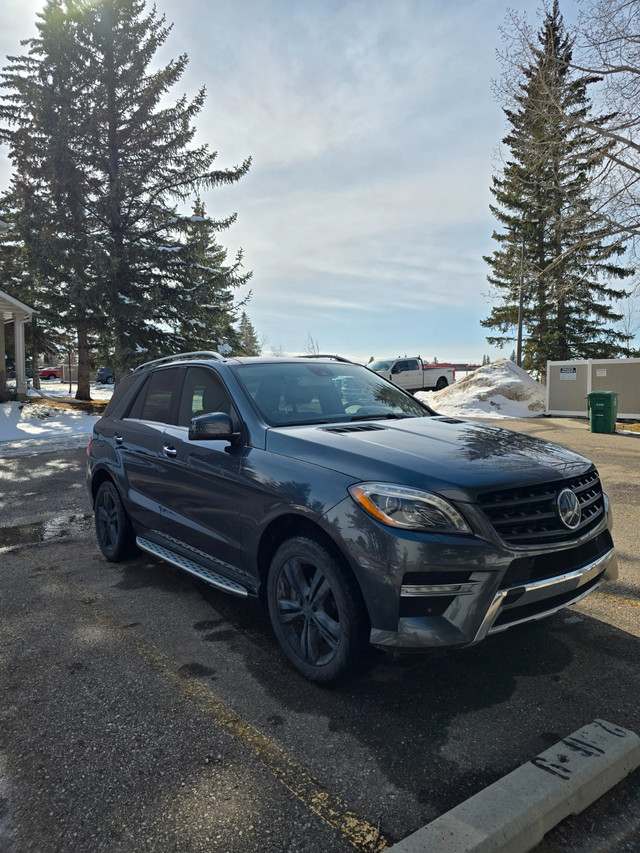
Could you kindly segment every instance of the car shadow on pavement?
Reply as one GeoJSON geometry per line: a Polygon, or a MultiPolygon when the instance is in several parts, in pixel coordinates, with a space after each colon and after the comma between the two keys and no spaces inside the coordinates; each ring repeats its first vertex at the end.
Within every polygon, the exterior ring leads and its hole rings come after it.
{"type": "MultiPolygon", "coordinates": [[[[252,607],[203,590],[204,596],[213,595],[216,611],[249,641],[233,643],[243,651],[247,670],[283,708],[283,726],[291,714],[321,717],[330,731],[355,738],[377,763],[385,778],[419,805],[416,827],[449,809],[592,720],[600,717],[640,732],[640,717],[635,696],[640,695],[637,661],[640,656],[640,639],[571,609],[535,623],[518,626],[466,649],[394,657],[370,648],[357,672],[331,688],[307,683],[288,666],[270,632],[268,617],[257,603],[252,607]]],[[[393,826],[387,826],[387,834],[394,836],[393,826]]]]}

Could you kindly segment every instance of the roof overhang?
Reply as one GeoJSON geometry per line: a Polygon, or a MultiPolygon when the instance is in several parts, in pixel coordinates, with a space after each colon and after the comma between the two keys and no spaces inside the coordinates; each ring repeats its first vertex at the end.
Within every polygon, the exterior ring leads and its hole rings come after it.
{"type": "Polygon", "coordinates": [[[3,322],[8,322],[13,321],[15,317],[24,321],[30,320],[37,311],[19,300],[0,290],[0,312],[3,322]]]}

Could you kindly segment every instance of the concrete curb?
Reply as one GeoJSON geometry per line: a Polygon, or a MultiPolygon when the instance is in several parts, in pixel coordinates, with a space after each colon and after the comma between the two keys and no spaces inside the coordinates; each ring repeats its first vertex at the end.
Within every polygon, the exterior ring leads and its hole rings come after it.
{"type": "Polygon", "coordinates": [[[386,853],[497,853],[524,853],[534,848],[551,828],[569,815],[581,812],[640,765],[640,738],[633,732],[602,720],[595,720],[418,831],[388,849],[386,853]]]}

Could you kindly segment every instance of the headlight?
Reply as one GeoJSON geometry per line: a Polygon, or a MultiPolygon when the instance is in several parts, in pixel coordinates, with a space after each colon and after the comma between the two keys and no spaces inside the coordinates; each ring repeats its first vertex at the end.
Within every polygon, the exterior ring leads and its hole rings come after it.
{"type": "Polygon", "coordinates": [[[354,485],[348,489],[351,496],[366,512],[377,520],[389,526],[413,530],[422,530],[434,532],[471,534],[471,530],[458,510],[446,500],[432,493],[392,484],[373,482],[354,485]]]}

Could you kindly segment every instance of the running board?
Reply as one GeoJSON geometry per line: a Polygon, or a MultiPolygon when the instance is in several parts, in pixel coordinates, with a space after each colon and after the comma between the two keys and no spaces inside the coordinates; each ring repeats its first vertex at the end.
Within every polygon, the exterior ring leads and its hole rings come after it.
{"type": "Polygon", "coordinates": [[[181,569],[215,587],[226,592],[242,597],[248,597],[248,590],[239,584],[219,574],[213,570],[195,561],[176,553],[170,549],[141,537],[136,537],[136,544],[140,549],[165,561],[181,569]]]}

